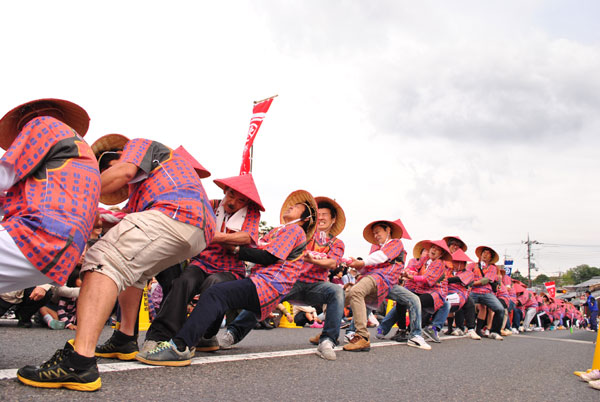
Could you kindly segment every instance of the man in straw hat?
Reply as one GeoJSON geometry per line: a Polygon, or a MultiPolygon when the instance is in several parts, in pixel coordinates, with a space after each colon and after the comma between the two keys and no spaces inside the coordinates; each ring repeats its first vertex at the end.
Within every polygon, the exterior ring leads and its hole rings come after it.
{"type": "Polygon", "coordinates": [[[53,388],[63,387],[85,391],[98,390],[101,385],[95,355],[96,343],[118,297],[122,315],[121,327],[112,337],[113,352],[121,354],[123,358],[134,357],[137,352],[137,341],[134,330],[142,292],[148,280],[164,269],[200,253],[214,237],[215,217],[199,177],[190,164],[163,144],[145,139],[132,139],[125,144],[119,160],[101,174],[102,196],[112,194],[129,185],[129,201],[124,210],[130,213],[102,237],[87,251],[81,270],[83,282],[78,300],[77,329],[74,342],[69,342],[41,367],[25,366],[16,373],[20,381],[31,386],[53,388]]]}
{"type": "Polygon", "coordinates": [[[382,303],[390,291],[398,282],[406,254],[401,239],[403,232],[401,226],[392,221],[380,220],[368,224],[363,231],[363,237],[372,244],[371,253],[364,260],[352,259],[352,263],[348,265],[362,272],[361,278],[346,295],[345,302],[352,310],[354,323],[356,331],[349,343],[342,348],[347,351],[370,351],[369,333],[367,329],[367,315],[366,304],[377,306],[382,303]]]}
{"type": "MultiPolygon", "coordinates": [[[[469,264],[466,269],[474,273],[474,282],[473,282],[470,296],[476,304],[483,304],[494,312],[493,324],[489,335],[489,339],[504,340],[500,334],[501,327],[504,315],[504,308],[496,296],[492,286],[498,279],[498,271],[495,265],[499,258],[498,254],[492,248],[485,246],[479,246],[475,252],[479,260],[478,262],[469,264]]],[[[477,324],[476,331],[479,336],[483,335],[482,330],[485,323],[485,319],[478,319],[477,324]]]]}
{"type": "MultiPolygon", "coordinates": [[[[51,283],[63,285],[78,262],[92,230],[96,215],[100,184],[100,178],[94,155],[82,137],[86,134],[90,119],[84,109],[73,103],[57,99],[41,99],[24,104],[8,112],[0,121],[0,146],[6,151],[0,161],[0,218],[4,216],[0,226],[0,293],[51,283]]],[[[41,286],[33,291],[42,298],[46,292],[41,286]]]]}
{"type": "MultiPolygon", "coordinates": [[[[317,228],[315,234],[308,242],[302,268],[302,273],[284,300],[315,306],[327,305],[326,316],[322,333],[310,339],[311,343],[318,345],[317,354],[327,360],[336,360],[334,348],[338,341],[341,320],[343,316],[344,299],[342,287],[328,281],[329,271],[334,270],[341,262],[345,247],[343,242],[336,237],[343,231],[346,220],[344,211],[336,201],[330,198],[321,196],[314,198],[318,205],[317,228]]],[[[220,341],[223,348],[229,348],[234,344],[240,342],[256,325],[256,315],[244,310],[229,326],[220,341]]]]}
{"type": "MultiPolygon", "coordinates": [[[[251,173],[213,181],[224,191],[224,199],[211,201],[216,217],[217,230],[211,244],[202,252],[193,258],[190,263],[183,271],[180,277],[172,282],[173,289],[167,296],[146,334],[146,339],[140,353],[144,354],[155,347],[159,342],[171,339],[183,325],[187,316],[187,306],[193,297],[216,283],[245,278],[245,263],[230,252],[235,246],[247,246],[257,243],[260,218],[260,211],[265,211],[251,173]]],[[[214,351],[220,349],[216,336],[209,339],[201,339],[195,350],[202,351],[214,351]]]]}
{"type": "Polygon", "coordinates": [[[272,230],[261,239],[259,248],[242,247],[236,246],[234,253],[242,260],[256,263],[249,278],[215,284],[202,294],[195,308],[181,329],[171,340],[159,343],[157,347],[146,354],[136,356],[138,360],[150,365],[182,366],[190,364],[194,351],[194,347],[203,336],[209,338],[217,333],[226,311],[237,309],[246,309],[255,314],[260,322],[268,317],[280,301],[290,290],[301,273],[302,259],[306,245],[306,239],[313,236],[316,226],[316,216],[317,205],[310,193],[299,189],[289,195],[282,206],[280,217],[282,225],[272,230]]]}

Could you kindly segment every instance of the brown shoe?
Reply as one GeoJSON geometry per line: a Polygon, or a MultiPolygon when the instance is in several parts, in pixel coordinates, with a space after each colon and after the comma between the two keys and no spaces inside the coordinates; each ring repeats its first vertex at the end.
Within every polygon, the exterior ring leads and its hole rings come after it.
{"type": "Polygon", "coordinates": [[[355,335],[350,341],[348,344],[344,345],[343,349],[346,351],[369,351],[370,349],[370,341],[358,335],[355,335]]]}
{"type": "Polygon", "coordinates": [[[309,341],[310,343],[315,345],[319,345],[320,341],[320,339],[321,333],[318,334],[310,338],[309,341]]]}

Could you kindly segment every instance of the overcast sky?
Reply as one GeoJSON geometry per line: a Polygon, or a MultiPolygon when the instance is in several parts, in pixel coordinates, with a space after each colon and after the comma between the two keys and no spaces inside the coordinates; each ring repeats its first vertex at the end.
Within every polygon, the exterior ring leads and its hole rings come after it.
{"type": "Polygon", "coordinates": [[[600,157],[600,28],[600,1],[262,1],[215,2],[181,1],[106,1],[100,2],[64,1],[6,2],[3,6],[0,27],[2,47],[0,115],[22,102],[44,97],[66,98],[84,107],[92,118],[86,139],[91,143],[108,132],[160,141],[173,148],[183,144],[213,175],[203,181],[210,198],[223,194],[211,180],[238,174],[253,101],[278,94],[255,141],[253,173],[266,211],[262,218],[275,225],[286,194],[298,188],[337,199],[349,217],[342,236],[348,256],[364,256],[370,248],[362,237],[363,227],[372,220],[401,218],[413,239],[404,244],[411,251],[416,241],[457,234],[467,242],[472,259],[477,245],[488,245],[515,259],[515,267],[526,274],[526,236],[546,244],[534,247],[539,273],[553,274],[584,263],[600,267],[600,157]]]}

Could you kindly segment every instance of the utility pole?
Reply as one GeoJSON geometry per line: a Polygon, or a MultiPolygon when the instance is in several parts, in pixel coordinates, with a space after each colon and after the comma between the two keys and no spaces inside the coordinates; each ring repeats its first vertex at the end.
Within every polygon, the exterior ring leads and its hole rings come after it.
{"type": "Polygon", "coordinates": [[[527,244],[527,249],[528,271],[528,287],[532,287],[531,272],[532,264],[531,260],[533,256],[532,250],[531,249],[531,245],[536,244],[543,244],[535,240],[530,240],[528,232],[527,241],[522,241],[522,243],[527,244]]]}

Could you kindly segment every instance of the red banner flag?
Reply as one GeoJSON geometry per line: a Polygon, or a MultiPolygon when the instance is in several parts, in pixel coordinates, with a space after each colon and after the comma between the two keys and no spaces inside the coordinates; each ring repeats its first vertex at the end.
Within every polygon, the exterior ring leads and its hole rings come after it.
{"type": "Polygon", "coordinates": [[[257,103],[253,106],[253,112],[245,146],[244,146],[242,162],[240,170],[240,175],[248,174],[251,170],[250,150],[259,129],[274,98],[273,97],[257,103]]]}
{"type": "Polygon", "coordinates": [[[553,281],[549,282],[545,282],[544,284],[547,290],[549,295],[554,298],[556,294],[556,289],[555,282],[553,281]]]}

